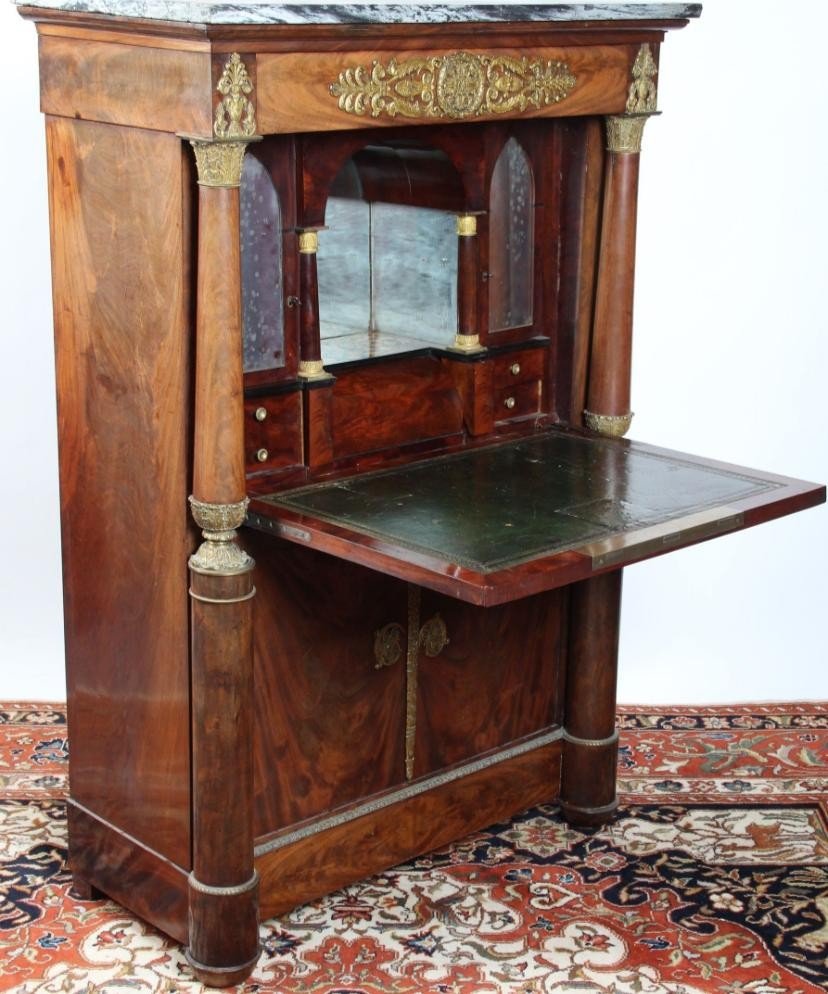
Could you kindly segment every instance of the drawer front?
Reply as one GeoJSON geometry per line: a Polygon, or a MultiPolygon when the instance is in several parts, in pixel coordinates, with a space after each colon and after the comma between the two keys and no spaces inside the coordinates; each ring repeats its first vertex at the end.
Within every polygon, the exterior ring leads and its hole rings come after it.
{"type": "Polygon", "coordinates": [[[543,349],[519,351],[496,357],[493,362],[494,417],[496,423],[540,414],[544,408],[544,390],[547,350],[543,349]]]}
{"type": "Polygon", "coordinates": [[[302,464],[302,391],[296,391],[245,401],[244,408],[245,434],[245,452],[246,472],[251,473],[302,464]]]}

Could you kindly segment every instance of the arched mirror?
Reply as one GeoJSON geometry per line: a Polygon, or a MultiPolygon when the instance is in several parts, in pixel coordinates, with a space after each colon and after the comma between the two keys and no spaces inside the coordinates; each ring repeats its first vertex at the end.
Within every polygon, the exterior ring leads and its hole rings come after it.
{"type": "Polygon", "coordinates": [[[494,332],[531,325],[533,320],[534,252],[534,181],[530,162],[524,150],[515,138],[509,138],[495,163],[490,190],[489,225],[489,331],[494,332]]]}
{"type": "Polygon", "coordinates": [[[240,193],[240,222],[244,371],[249,372],[283,367],[285,362],[282,269],[282,230],[279,198],[267,169],[254,155],[248,153],[244,159],[240,193]]]}
{"type": "Polygon", "coordinates": [[[455,213],[464,208],[461,179],[445,155],[432,149],[371,146],[358,151],[343,167],[332,184],[325,215],[325,229],[320,233],[317,262],[322,355],[326,365],[378,356],[387,356],[433,346],[444,347],[452,343],[457,328],[457,242],[455,213]]]}

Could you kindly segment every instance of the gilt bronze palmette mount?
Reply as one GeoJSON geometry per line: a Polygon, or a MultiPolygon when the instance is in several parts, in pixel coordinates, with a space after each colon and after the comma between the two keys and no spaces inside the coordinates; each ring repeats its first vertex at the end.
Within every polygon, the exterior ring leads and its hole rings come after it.
{"type": "Polygon", "coordinates": [[[332,95],[338,98],[339,108],[348,114],[423,119],[466,119],[484,115],[511,114],[540,109],[565,99],[576,85],[576,78],[566,63],[538,58],[460,52],[445,55],[404,59],[374,60],[370,67],[360,65],[343,70],[329,88],[332,95]]]}
{"type": "Polygon", "coordinates": [[[630,84],[626,106],[626,112],[630,114],[639,113],[652,113],[656,111],[657,103],[657,90],[654,78],[658,71],[649,44],[643,43],[636,56],[632,69],[633,80],[630,84]]]}
{"type": "Polygon", "coordinates": [[[226,139],[252,137],[256,131],[255,108],[250,96],[253,90],[253,85],[245,64],[238,53],[232,53],[226,64],[216,87],[222,98],[215,111],[214,124],[214,133],[216,137],[226,139]]]}

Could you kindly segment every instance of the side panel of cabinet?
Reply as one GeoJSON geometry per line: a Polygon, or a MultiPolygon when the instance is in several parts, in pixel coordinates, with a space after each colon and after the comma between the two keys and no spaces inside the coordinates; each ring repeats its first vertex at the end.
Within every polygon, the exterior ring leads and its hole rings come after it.
{"type": "Polygon", "coordinates": [[[430,591],[422,590],[420,620],[425,627],[437,616],[445,623],[448,642],[436,656],[429,658],[422,649],[419,656],[415,776],[426,774],[500,746],[560,722],[562,696],[566,606],[568,594],[565,589],[537,595],[497,607],[476,607],[430,591]]]}
{"type": "Polygon", "coordinates": [[[256,718],[254,739],[255,835],[261,836],[403,782],[406,585],[382,574],[248,530],[244,534],[244,545],[256,559],[256,600],[254,613],[256,718]],[[375,632],[394,622],[398,627],[400,654],[394,664],[378,668],[374,650],[375,632]]]}
{"type": "Polygon", "coordinates": [[[47,123],[52,236],[68,702],[72,741],[71,790],[73,799],[104,820],[185,868],[190,864],[190,784],[187,558],[193,546],[187,513],[191,391],[189,166],[180,141],[172,135],[51,117],[47,123]]]}

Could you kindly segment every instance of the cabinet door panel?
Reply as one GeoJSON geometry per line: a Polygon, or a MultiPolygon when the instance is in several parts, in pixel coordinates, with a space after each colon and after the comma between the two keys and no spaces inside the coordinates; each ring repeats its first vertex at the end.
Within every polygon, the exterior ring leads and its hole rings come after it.
{"type": "Polygon", "coordinates": [[[491,608],[476,607],[426,590],[422,592],[420,619],[423,627],[437,615],[444,621],[449,642],[436,656],[429,658],[421,648],[419,659],[415,775],[420,776],[495,748],[559,722],[566,591],[554,591],[491,608]]]}
{"type": "Polygon", "coordinates": [[[256,602],[254,615],[256,724],[255,733],[255,835],[260,836],[403,782],[406,585],[370,570],[249,531],[244,543],[256,560],[256,602]],[[399,623],[401,655],[392,665],[376,668],[374,632],[393,622],[399,623]]]}

